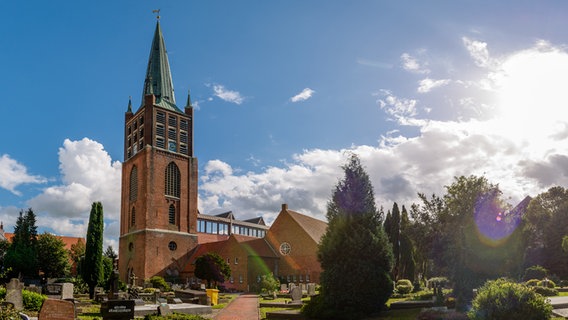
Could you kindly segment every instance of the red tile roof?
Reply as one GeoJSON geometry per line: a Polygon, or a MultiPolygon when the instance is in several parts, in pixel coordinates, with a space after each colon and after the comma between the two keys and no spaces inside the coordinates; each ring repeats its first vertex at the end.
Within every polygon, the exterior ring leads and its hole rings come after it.
{"type": "MultiPolygon", "coordinates": [[[[86,243],[85,239],[80,237],[59,236],[58,236],[57,237],[63,241],[67,250],[70,250],[72,245],[76,244],[79,241],[86,243]]],[[[4,233],[4,235],[8,241],[12,241],[14,234],[12,233],[4,233]]]]}

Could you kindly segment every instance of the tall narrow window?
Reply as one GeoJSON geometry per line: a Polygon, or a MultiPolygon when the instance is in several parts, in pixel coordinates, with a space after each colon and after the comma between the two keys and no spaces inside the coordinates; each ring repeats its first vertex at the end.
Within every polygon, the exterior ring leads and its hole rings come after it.
{"type": "Polygon", "coordinates": [[[133,226],[135,225],[135,218],[136,212],[134,206],[131,211],[131,219],[130,223],[132,227],[133,226]]]}
{"type": "Polygon", "coordinates": [[[138,183],[137,174],[137,167],[133,166],[131,170],[130,177],[130,193],[129,197],[130,201],[135,201],[137,198],[138,183]]]}
{"type": "Polygon", "coordinates": [[[181,183],[180,182],[181,178],[180,177],[180,173],[179,169],[173,161],[166,167],[165,178],[165,195],[180,198],[180,187],[181,183]]]}
{"type": "Polygon", "coordinates": [[[169,217],[168,215],[169,220],[169,224],[175,225],[176,221],[176,210],[174,205],[172,203],[169,207],[169,217]]]}

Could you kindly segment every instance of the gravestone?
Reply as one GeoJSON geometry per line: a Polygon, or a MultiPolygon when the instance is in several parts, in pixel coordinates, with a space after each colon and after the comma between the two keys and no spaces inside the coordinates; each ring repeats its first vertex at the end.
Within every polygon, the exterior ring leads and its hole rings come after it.
{"type": "Polygon", "coordinates": [[[39,312],[38,320],[66,320],[75,319],[75,306],[72,302],[64,300],[48,299],[44,301],[44,302],[39,312]]]}
{"type": "Polygon", "coordinates": [[[134,300],[110,300],[102,303],[101,306],[101,312],[104,320],[127,320],[134,319],[134,300]]]}
{"type": "Polygon", "coordinates": [[[300,290],[303,291],[301,292],[306,291],[306,285],[304,283],[300,283],[299,288],[300,286],[300,290]]]}
{"type": "Polygon", "coordinates": [[[286,284],[281,284],[280,287],[280,291],[283,292],[288,292],[288,285],[286,284]]]}
{"type": "Polygon", "coordinates": [[[45,290],[46,290],[46,294],[48,298],[55,299],[60,299],[64,300],[69,299],[73,299],[73,284],[71,283],[53,283],[51,284],[47,284],[45,290]]]}
{"type": "Polygon", "coordinates": [[[315,289],[316,287],[315,283],[309,283],[307,286],[307,294],[310,296],[317,294],[316,293],[315,289]]]}
{"type": "Polygon", "coordinates": [[[162,304],[158,306],[158,315],[161,316],[166,316],[172,314],[171,310],[170,309],[169,305],[165,304],[162,304]]]}
{"type": "Polygon", "coordinates": [[[18,279],[14,278],[12,278],[8,284],[6,286],[6,294],[5,301],[9,302],[13,304],[15,309],[18,310],[22,310],[23,308],[22,291],[24,285],[18,279]]]}
{"type": "Polygon", "coordinates": [[[302,294],[302,292],[300,288],[299,287],[295,287],[290,290],[290,294],[293,303],[300,302],[301,302],[302,294]]]}

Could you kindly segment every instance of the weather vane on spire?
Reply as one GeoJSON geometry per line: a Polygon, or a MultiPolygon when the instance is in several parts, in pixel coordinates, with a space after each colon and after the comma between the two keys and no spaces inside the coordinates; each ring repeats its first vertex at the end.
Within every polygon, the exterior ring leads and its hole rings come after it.
{"type": "Polygon", "coordinates": [[[157,14],[157,18],[159,21],[160,17],[160,14],[159,16],[160,12],[160,9],[159,9],[152,10],[152,13],[156,13],[157,14]]]}

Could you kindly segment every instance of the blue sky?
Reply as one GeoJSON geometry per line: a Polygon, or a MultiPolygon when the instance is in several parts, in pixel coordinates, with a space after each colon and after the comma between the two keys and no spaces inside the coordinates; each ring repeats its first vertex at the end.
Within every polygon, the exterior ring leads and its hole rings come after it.
{"type": "Polygon", "coordinates": [[[106,217],[105,242],[117,247],[124,114],[130,95],[135,109],[140,105],[145,70],[156,20],[152,10],[159,8],[178,104],[184,105],[189,88],[195,107],[195,152],[200,164],[200,209],[204,214],[230,210],[243,219],[261,215],[270,223],[284,202],[292,209],[322,219],[333,187],[341,177],[341,166],[350,152],[358,153],[373,182],[378,205],[390,208],[393,201],[409,206],[419,192],[440,194],[456,175],[483,175],[500,186],[513,205],[528,194],[533,196],[555,185],[568,186],[568,89],[568,3],[560,1],[128,1],[62,2],[3,3],[2,36],[3,75],[0,79],[2,119],[0,153],[0,219],[10,232],[20,209],[32,207],[37,214],[40,229],[64,235],[84,236],[91,202],[102,200],[106,217]]]}

